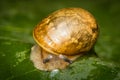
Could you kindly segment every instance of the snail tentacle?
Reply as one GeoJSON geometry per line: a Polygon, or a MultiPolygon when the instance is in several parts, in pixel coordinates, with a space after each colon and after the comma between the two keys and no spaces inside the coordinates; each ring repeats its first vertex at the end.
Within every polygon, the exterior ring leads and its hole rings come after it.
{"type": "Polygon", "coordinates": [[[43,62],[44,64],[50,61],[53,57],[52,55],[49,55],[47,58],[43,59],[43,62]]]}
{"type": "Polygon", "coordinates": [[[70,65],[73,61],[69,59],[64,55],[61,55],[60,53],[59,58],[60,58],[64,60],[64,61],[69,63],[70,65]]]}

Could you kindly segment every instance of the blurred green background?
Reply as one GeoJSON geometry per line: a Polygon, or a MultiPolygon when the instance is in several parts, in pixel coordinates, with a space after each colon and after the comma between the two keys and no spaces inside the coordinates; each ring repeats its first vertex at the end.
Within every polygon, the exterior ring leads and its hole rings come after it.
{"type": "MultiPolygon", "coordinates": [[[[99,39],[98,40],[95,46],[95,50],[99,58],[103,60],[112,62],[119,66],[120,62],[120,51],[119,53],[120,47],[120,4],[120,0],[0,0],[0,48],[1,52],[0,56],[4,56],[4,54],[8,54],[13,52],[15,47],[20,45],[17,45],[17,42],[15,42],[15,45],[11,46],[8,47],[7,44],[9,44],[9,40],[10,42],[11,40],[14,45],[14,41],[18,41],[22,42],[22,44],[18,43],[19,44],[21,45],[24,44],[24,46],[30,46],[31,48],[31,45],[35,44],[35,43],[32,37],[32,31],[35,25],[38,23],[49,14],[56,10],[63,8],[70,7],[80,7],[85,9],[92,13],[95,17],[99,25],[100,31],[99,39]],[[1,44],[5,42],[6,45],[3,44],[1,44]],[[10,47],[13,47],[12,50],[10,47]],[[9,50],[8,52],[5,50],[9,50]],[[10,48],[11,50],[8,49],[10,48]]],[[[0,63],[2,63],[3,60],[8,59],[10,58],[6,57],[1,57],[1,59],[0,63]]],[[[1,71],[2,70],[4,65],[1,64],[2,67],[0,67],[1,71]]],[[[116,80],[120,80],[120,79],[116,79],[116,80]]]]}

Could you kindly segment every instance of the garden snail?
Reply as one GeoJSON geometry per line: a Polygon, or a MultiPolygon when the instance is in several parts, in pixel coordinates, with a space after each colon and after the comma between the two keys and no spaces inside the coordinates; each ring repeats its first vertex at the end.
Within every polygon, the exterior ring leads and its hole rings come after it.
{"type": "Polygon", "coordinates": [[[35,66],[37,68],[41,70],[52,71],[50,70],[59,69],[63,69],[71,63],[77,58],[87,52],[92,48],[95,43],[98,36],[98,26],[96,21],[92,14],[85,10],[81,8],[64,8],[52,13],[48,17],[44,19],[37,25],[33,31],[33,36],[35,40],[37,43],[38,44],[32,47],[31,55],[31,59],[35,66]]]}

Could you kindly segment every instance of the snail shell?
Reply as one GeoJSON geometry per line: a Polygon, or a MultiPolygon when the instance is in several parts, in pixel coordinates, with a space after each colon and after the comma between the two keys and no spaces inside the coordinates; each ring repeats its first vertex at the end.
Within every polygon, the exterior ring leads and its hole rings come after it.
{"type": "Polygon", "coordinates": [[[67,67],[71,62],[75,60],[80,56],[87,52],[92,48],[95,43],[98,36],[98,28],[97,23],[94,17],[87,11],[81,8],[64,8],[52,13],[48,17],[44,19],[37,25],[33,31],[33,36],[35,40],[35,41],[39,44],[32,47],[31,52],[30,58],[34,64],[35,67],[40,70],[50,71],[56,69],[63,69],[67,67]],[[43,61],[47,61],[47,63],[45,62],[43,61]],[[61,56],[62,55],[64,56],[61,56]]]}
{"type": "Polygon", "coordinates": [[[92,48],[96,41],[98,34],[98,28],[97,23],[94,17],[87,11],[81,8],[63,8],[65,9],[61,9],[51,14],[46,18],[41,21],[35,28],[33,32],[33,34],[34,38],[39,45],[44,49],[50,53],[58,55],[60,54],[67,55],[75,55],[83,53],[88,51],[92,48]]]}

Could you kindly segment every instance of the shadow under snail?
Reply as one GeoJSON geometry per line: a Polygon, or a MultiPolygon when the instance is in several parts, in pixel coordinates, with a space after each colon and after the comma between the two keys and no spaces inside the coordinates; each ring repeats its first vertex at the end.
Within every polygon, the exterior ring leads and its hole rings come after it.
{"type": "Polygon", "coordinates": [[[63,69],[65,68],[75,60],[82,55],[91,50],[95,43],[98,36],[98,26],[96,21],[92,14],[85,10],[81,8],[65,8],[54,12],[44,19],[37,25],[33,31],[33,36],[35,40],[37,43],[36,45],[32,47],[31,51],[31,55],[30,57],[36,68],[40,70],[50,71],[56,69],[63,69]]]}

